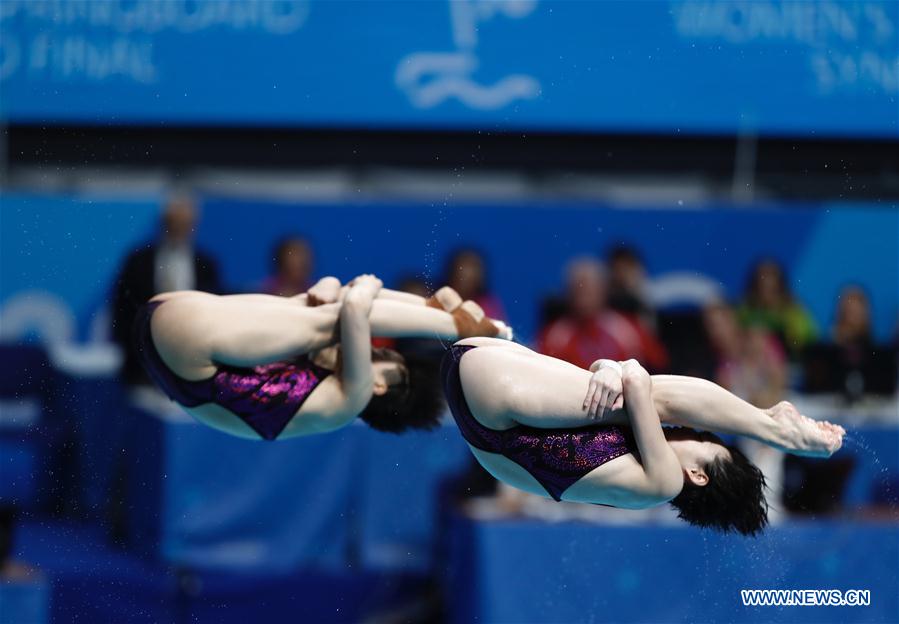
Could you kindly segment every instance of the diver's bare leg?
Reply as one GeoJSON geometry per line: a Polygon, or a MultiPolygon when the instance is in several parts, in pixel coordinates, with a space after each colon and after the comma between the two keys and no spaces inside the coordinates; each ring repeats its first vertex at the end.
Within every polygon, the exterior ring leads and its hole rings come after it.
{"type": "Polygon", "coordinates": [[[290,304],[287,298],[256,296],[178,296],[167,301],[154,312],[152,319],[153,340],[162,357],[175,373],[187,379],[200,379],[209,374],[216,363],[249,367],[282,360],[314,351],[334,343],[336,326],[340,310],[339,304],[310,308],[290,304]]]}
{"type": "Polygon", "coordinates": [[[653,385],[653,397],[662,422],[722,433],[746,436],[793,454],[816,456],[829,456],[840,447],[843,430],[835,425],[814,421],[801,415],[791,404],[784,402],[765,410],[756,407],[734,395],[715,383],[699,378],[669,375],[657,375],[652,377],[653,385]]]}
{"type": "Polygon", "coordinates": [[[451,313],[429,306],[415,305],[393,300],[377,299],[373,303],[369,318],[373,336],[386,337],[412,337],[433,338],[452,342],[464,337],[491,335],[508,340],[512,339],[512,330],[502,322],[486,318],[482,309],[474,301],[466,301],[451,313]]]}
{"type": "Polygon", "coordinates": [[[458,340],[459,335],[452,315],[444,311],[422,305],[418,305],[382,298],[378,298],[373,302],[369,318],[372,336],[393,338],[412,337],[433,338],[448,341],[458,340]]]}

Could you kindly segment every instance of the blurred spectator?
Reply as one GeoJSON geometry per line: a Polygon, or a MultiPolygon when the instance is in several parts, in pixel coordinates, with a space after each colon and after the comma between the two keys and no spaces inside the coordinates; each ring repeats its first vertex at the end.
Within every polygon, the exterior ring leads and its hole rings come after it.
{"type": "Polygon", "coordinates": [[[124,261],[115,282],[113,297],[113,339],[122,348],[125,357],[121,375],[122,381],[130,385],[149,383],[136,355],[131,339],[131,326],[139,306],[158,293],[177,290],[199,290],[217,293],[221,291],[217,265],[212,257],[194,247],[194,235],[197,218],[196,204],[191,196],[177,195],[170,198],[162,211],[158,239],[131,252],[124,261]]]}
{"type": "Polygon", "coordinates": [[[817,333],[817,328],[811,316],[793,296],[783,270],[779,264],[772,260],[765,260],[756,265],[750,275],[743,303],[739,309],[739,320],[745,326],[762,325],[771,331],[782,344],[791,357],[796,357],[806,345],[815,340],[817,333]]]}
{"type": "Polygon", "coordinates": [[[398,291],[406,292],[426,298],[431,295],[431,291],[428,287],[427,283],[422,279],[414,275],[410,274],[399,280],[397,287],[398,291]]]}
{"type": "Polygon", "coordinates": [[[844,288],[839,296],[832,335],[833,342],[847,351],[856,351],[870,348],[873,342],[871,326],[871,318],[870,303],[866,293],[859,285],[849,285],[844,288]]]}
{"type": "Polygon", "coordinates": [[[296,236],[283,239],[277,243],[272,252],[274,267],[274,274],[268,277],[260,287],[261,292],[269,294],[288,297],[303,293],[312,285],[312,277],[314,270],[314,257],[310,244],[304,239],[296,236]]]}
{"type": "Polygon", "coordinates": [[[638,359],[648,368],[656,371],[664,368],[667,363],[666,351],[652,333],[644,326],[607,307],[608,282],[604,267],[596,260],[588,258],[572,261],[567,270],[567,304],[565,313],[542,328],[538,340],[538,350],[542,353],[568,361],[585,369],[598,358],[621,360],[632,358],[638,359]]]}
{"type": "Polygon", "coordinates": [[[447,285],[456,290],[464,300],[473,300],[481,306],[487,316],[497,319],[506,319],[505,312],[501,301],[494,295],[489,292],[488,278],[485,260],[480,252],[470,248],[463,248],[453,253],[449,258],[446,265],[444,281],[440,286],[447,285]]]}
{"type": "Polygon", "coordinates": [[[787,378],[786,358],[780,344],[765,327],[758,325],[741,327],[732,308],[724,303],[715,303],[706,307],[704,314],[706,330],[717,357],[715,381],[738,396],[759,407],[770,407],[782,399],[785,390],[787,378]]]}
{"type": "Polygon", "coordinates": [[[622,244],[613,249],[608,255],[609,277],[609,285],[608,306],[626,317],[639,328],[644,350],[652,353],[656,371],[666,370],[670,363],[667,350],[657,338],[656,312],[649,298],[647,279],[644,263],[635,248],[622,244]]]}
{"type": "Polygon", "coordinates": [[[640,319],[653,326],[655,318],[655,311],[648,298],[646,272],[642,259],[634,248],[621,244],[612,249],[607,256],[607,261],[609,269],[609,292],[608,301],[609,307],[631,317],[640,319]]]}
{"type": "Polygon", "coordinates": [[[841,393],[850,403],[862,399],[865,394],[891,395],[895,393],[897,382],[897,350],[895,346],[876,344],[872,332],[870,303],[866,291],[858,285],[849,285],[842,289],[836,305],[835,319],[830,342],[821,342],[810,346],[803,354],[804,390],[808,392],[841,393]]]}

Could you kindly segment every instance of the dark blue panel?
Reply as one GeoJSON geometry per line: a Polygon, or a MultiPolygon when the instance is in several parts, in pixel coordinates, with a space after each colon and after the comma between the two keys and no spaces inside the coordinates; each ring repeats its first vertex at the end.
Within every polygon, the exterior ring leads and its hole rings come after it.
{"type": "Polygon", "coordinates": [[[406,433],[398,436],[363,429],[365,448],[365,468],[361,476],[359,503],[359,512],[361,539],[360,558],[364,566],[377,569],[398,569],[428,571],[434,564],[435,545],[434,538],[439,528],[438,507],[442,484],[452,476],[462,472],[472,456],[454,424],[448,423],[435,431],[406,433]]]}
{"type": "Polygon", "coordinates": [[[130,475],[128,492],[129,526],[132,548],[180,566],[279,573],[303,567],[343,570],[350,547],[351,508],[355,492],[354,475],[359,471],[358,432],[354,427],[326,436],[313,436],[270,443],[237,438],[198,424],[176,407],[172,413],[135,412],[132,424],[135,433],[126,455],[130,475]]]}
{"type": "Polygon", "coordinates": [[[14,581],[5,579],[0,583],[0,621],[4,624],[26,623],[31,624],[48,624],[50,611],[50,586],[46,578],[38,573],[31,578],[14,581]]]}
{"type": "Polygon", "coordinates": [[[764,536],[756,540],[699,532],[687,527],[622,527],[568,523],[548,525],[537,521],[505,521],[479,524],[461,520],[453,559],[466,563],[467,577],[453,576],[454,622],[563,622],[586,621],[633,622],[691,621],[712,622],[895,622],[899,616],[896,562],[899,558],[899,532],[894,524],[862,524],[850,522],[791,524],[770,529],[764,536]],[[865,607],[743,607],[740,589],[870,589],[872,605],[865,607]]]}

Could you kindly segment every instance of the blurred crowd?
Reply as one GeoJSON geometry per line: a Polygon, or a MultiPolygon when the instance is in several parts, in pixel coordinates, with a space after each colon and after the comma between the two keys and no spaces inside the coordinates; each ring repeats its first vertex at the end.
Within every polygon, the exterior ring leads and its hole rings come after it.
{"type": "MultiPolygon", "coordinates": [[[[861,285],[845,285],[834,304],[834,324],[826,330],[819,327],[793,291],[783,268],[775,260],[761,259],[747,277],[745,291],[737,302],[710,295],[690,306],[657,308],[649,274],[638,248],[619,243],[601,255],[572,258],[567,264],[559,292],[547,294],[539,312],[540,327],[533,345],[536,350],[586,368],[596,359],[637,359],[653,373],[687,374],[709,378],[754,404],[767,407],[782,399],[788,390],[840,393],[853,402],[867,393],[890,395],[895,391],[895,336],[891,344],[877,344],[872,331],[870,296],[861,285]]],[[[138,306],[159,291],[193,289],[224,293],[215,258],[194,245],[198,216],[195,202],[188,194],[173,195],[164,208],[156,237],[126,257],[115,282],[113,298],[113,336],[126,354],[123,377],[129,385],[146,381],[134,355],[128,331],[138,306]]],[[[508,320],[503,302],[492,290],[486,255],[472,247],[460,247],[446,258],[443,273],[430,285],[414,270],[392,287],[426,296],[434,286],[450,285],[465,299],[475,300],[493,318],[508,320]]],[[[311,245],[299,234],[276,240],[270,252],[271,272],[249,288],[255,291],[289,297],[305,291],[319,275],[311,245]]]]}

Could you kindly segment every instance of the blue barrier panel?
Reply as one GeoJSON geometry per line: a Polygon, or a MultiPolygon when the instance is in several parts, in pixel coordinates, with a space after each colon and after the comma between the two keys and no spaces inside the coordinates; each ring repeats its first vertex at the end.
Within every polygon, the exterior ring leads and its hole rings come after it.
{"type": "MultiPolygon", "coordinates": [[[[123,450],[128,437],[128,413],[123,409],[124,393],[121,384],[112,376],[81,377],[60,373],[61,391],[57,392],[57,401],[73,435],[75,460],[75,469],[71,479],[75,493],[73,510],[78,517],[106,520],[108,516],[110,495],[122,473],[123,450]]],[[[61,474],[56,481],[64,479],[61,474]]]]}
{"type": "Polygon", "coordinates": [[[399,437],[363,429],[365,464],[360,483],[359,516],[361,520],[360,558],[363,565],[370,568],[427,571],[434,565],[435,537],[439,530],[438,508],[441,485],[454,475],[461,473],[472,456],[454,424],[447,424],[434,431],[405,433],[399,437]]]}
{"type": "Polygon", "coordinates": [[[50,604],[50,586],[46,578],[39,574],[34,574],[26,579],[10,580],[0,577],[0,624],[49,624],[50,604]]]}
{"type": "Polygon", "coordinates": [[[854,467],[847,483],[843,504],[851,508],[875,502],[886,503],[891,499],[894,507],[899,496],[894,484],[899,483],[899,429],[895,426],[869,426],[850,428],[842,448],[834,458],[853,457],[854,467]]]}
{"type": "Polygon", "coordinates": [[[899,568],[899,527],[895,524],[865,524],[836,522],[799,523],[776,527],[757,540],[699,532],[688,527],[597,526],[575,523],[546,524],[536,521],[502,521],[478,523],[457,517],[454,532],[450,587],[452,622],[518,622],[760,622],[894,622],[899,620],[899,568]],[[824,606],[743,607],[740,589],[870,589],[870,606],[824,606]]]}
{"type": "Polygon", "coordinates": [[[694,132],[728,133],[750,131],[778,134],[899,136],[897,121],[899,7],[894,2],[845,0],[800,2],[679,0],[567,2],[509,1],[402,2],[384,1],[347,4],[314,0],[212,2],[133,0],[5,0],[0,11],[0,84],[4,92],[0,118],[26,122],[261,124],[319,126],[694,132]]]}
{"type": "Polygon", "coordinates": [[[0,504],[7,505],[13,505],[20,508],[29,508],[38,500],[39,494],[38,482],[39,476],[38,466],[41,465],[38,442],[34,440],[6,439],[0,438],[0,489],[0,504]]]}
{"type": "Polygon", "coordinates": [[[38,521],[23,522],[16,530],[14,558],[31,563],[41,570],[51,585],[51,622],[71,621],[148,623],[177,621],[173,600],[178,589],[176,582],[166,570],[126,553],[120,548],[111,546],[99,527],[43,519],[38,521]]]}
{"type": "Polygon", "coordinates": [[[327,435],[265,443],[236,438],[200,425],[179,412],[177,421],[138,410],[132,421],[133,435],[126,457],[130,474],[128,492],[129,528],[131,543],[138,550],[180,566],[278,573],[305,567],[339,570],[345,567],[350,546],[352,500],[357,496],[354,477],[359,471],[359,437],[353,428],[327,435]]]}
{"type": "Polygon", "coordinates": [[[93,527],[44,520],[23,522],[16,534],[16,557],[37,564],[43,576],[39,593],[23,594],[0,581],[0,624],[41,624],[48,620],[37,615],[46,612],[48,600],[51,622],[179,623],[184,622],[215,622],[219,624],[244,624],[248,622],[359,622],[379,611],[388,611],[404,606],[410,591],[421,591],[421,579],[353,569],[340,572],[306,570],[285,575],[259,571],[246,573],[180,570],[164,564],[149,562],[110,545],[93,527]]]}

